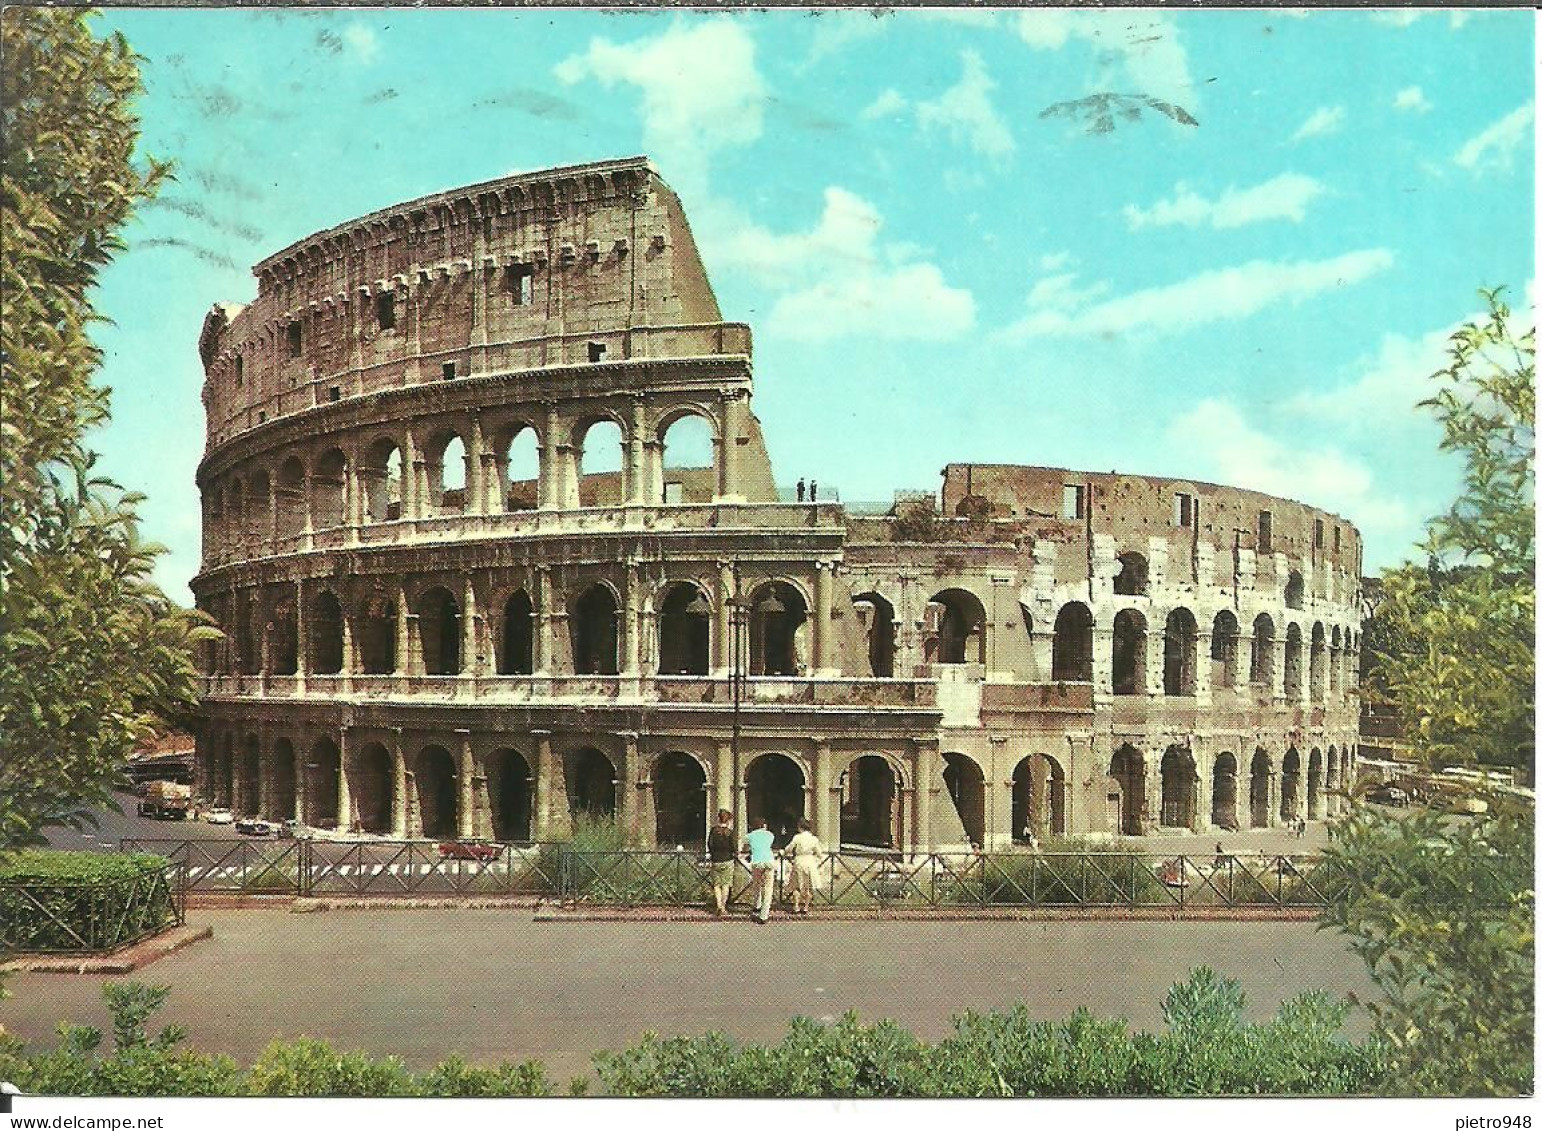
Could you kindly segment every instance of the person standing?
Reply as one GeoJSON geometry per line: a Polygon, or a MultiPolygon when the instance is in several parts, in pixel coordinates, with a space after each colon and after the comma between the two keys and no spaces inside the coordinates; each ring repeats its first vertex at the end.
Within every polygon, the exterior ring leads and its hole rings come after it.
{"type": "Polygon", "coordinates": [[[774,838],[763,816],[754,821],[754,828],[747,836],[741,850],[748,855],[752,878],[752,890],[755,906],[754,914],[757,922],[763,924],[769,920],[775,864],[775,857],[773,847],[774,838]]]}
{"type": "Polygon", "coordinates": [[[806,484],[804,479],[800,478],[797,482],[796,487],[796,498],[799,503],[804,503],[806,496],[806,484]]]}
{"type": "Polygon", "coordinates": [[[730,810],[722,809],[717,815],[717,823],[709,833],[707,845],[710,883],[715,914],[719,917],[725,916],[732,883],[735,855],[735,848],[732,824],[733,816],[730,810]]]}
{"type": "Polygon", "coordinates": [[[792,859],[791,877],[791,894],[792,910],[794,914],[807,915],[810,910],[812,894],[819,886],[819,864],[824,851],[821,843],[812,831],[809,819],[801,819],[799,823],[799,831],[788,844],[783,853],[792,859]]]}

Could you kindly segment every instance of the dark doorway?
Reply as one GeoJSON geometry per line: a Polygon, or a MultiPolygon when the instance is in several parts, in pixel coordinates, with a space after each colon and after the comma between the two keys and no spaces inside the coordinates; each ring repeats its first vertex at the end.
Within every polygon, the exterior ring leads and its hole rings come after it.
{"type": "Polygon", "coordinates": [[[296,817],[296,800],[295,755],[292,743],[286,739],[280,739],[275,742],[273,752],[273,769],[270,798],[271,812],[264,815],[274,820],[288,820],[296,817]]]}
{"type": "Polygon", "coordinates": [[[707,777],[701,765],[695,758],[681,752],[668,752],[659,757],[653,769],[656,844],[661,849],[675,846],[696,847],[704,843],[707,814],[707,777]]]}
{"type": "Polygon", "coordinates": [[[437,746],[423,748],[418,757],[415,777],[417,789],[422,835],[428,838],[455,837],[458,832],[457,776],[454,759],[448,750],[437,746]]]}
{"type": "Polygon", "coordinates": [[[1254,828],[1267,828],[1270,823],[1269,803],[1270,781],[1272,774],[1272,762],[1262,748],[1256,750],[1250,766],[1250,789],[1249,793],[1250,825],[1254,828]]]}
{"type": "Polygon", "coordinates": [[[338,828],[340,819],[339,808],[339,784],[340,754],[338,746],[329,739],[320,739],[313,747],[306,766],[306,806],[305,823],[317,828],[338,828]]]}
{"type": "Polygon", "coordinates": [[[575,818],[583,815],[596,820],[612,817],[616,811],[617,802],[616,795],[617,785],[615,769],[609,758],[597,749],[583,748],[570,755],[565,761],[570,814],[575,818]]]}
{"type": "Polygon", "coordinates": [[[753,828],[757,819],[764,818],[773,834],[777,848],[783,847],[796,831],[798,822],[805,815],[804,804],[805,780],[803,772],[796,762],[784,755],[772,753],[758,756],[748,766],[745,779],[747,828],[753,828]]]}
{"type": "Polygon", "coordinates": [[[361,621],[361,656],[364,674],[389,674],[397,671],[397,604],[391,597],[382,591],[375,591],[365,599],[361,621]]]}
{"type": "Polygon", "coordinates": [[[1300,815],[1300,782],[1301,760],[1298,751],[1293,747],[1288,749],[1282,762],[1280,800],[1280,819],[1287,821],[1292,820],[1300,815]]]}
{"type": "Polygon", "coordinates": [[[390,752],[381,743],[369,743],[359,752],[355,764],[355,776],[351,778],[359,824],[363,831],[371,833],[386,833],[391,831],[394,790],[394,764],[390,752]]]}
{"type": "Polygon", "coordinates": [[[308,660],[313,674],[336,674],[342,672],[344,661],[343,632],[343,617],[341,605],[336,595],[329,591],[318,592],[313,600],[309,627],[308,660]]]}
{"type": "Polygon", "coordinates": [[[1115,615],[1113,626],[1112,653],[1112,681],[1114,695],[1141,695],[1145,690],[1146,621],[1140,613],[1126,608],[1115,615]]]}
{"type": "Polygon", "coordinates": [[[803,646],[807,619],[807,607],[801,593],[793,586],[784,582],[770,582],[756,588],[750,598],[750,675],[797,676],[807,671],[806,651],[803,646]]]}
{"type": "Polygon", "coordinates": [[[865,633],[870,671],[875,678],[892,678],[894,674],[894,663],[896,646],[894,609],[892,604],[880,594],[873,590],[853,597],[854,608],[865,633]]]}
{"type": "Polygon", "coordinates": [[[528,675],[533,673],[533,644],[534,640],[532,603],[525,590],[519,590],[509,598],[505,604],[503,616],[501,646],[498,659],[498,674],[528,675]]]}
{"type": "Polygon", "coordinates": [[[532,797],[530,768],[525,758],[517,750],[501,749],[494,752],[487,764],[488,780],[488,791],[494,839],[506,842],[528,842],[531,838],[532,797]]]}
{"type": "Polygon", "coordinates": [[[899,843],[898,792],[894,771],[886,759],[873,755],[866,755],[853,761],[845,773],[841,819],[841,841],[845,843],[891,849],[899,843]]]}
{"type": "Polygon", "coordinates": [[[1219,828],[1234,832],[1238,828],[1237,809],[1237,765],[1235,757],[1230,752],[1223,752],[1217,757],[1213,771],[1211,824],[1219,828]]]}
{"type": "Polygon", "coordinates": [[[1055,681],[1088,682],[1092,680],[1093,617],[1087,606],[1078,602],[1071,602],[1062,607],[1056,617],[1052,650],[1052,677],[1055,681]]]}
{"type": "Polygon", "coordinates": [[[433,588],[424,593],[419,602],[419,626],[425,675],[433,676],[459,674],[461,670],[460,629],[459,608],[453,596],[444,588],[433,588]]]}
{"type": "Polygon", "coordinates": [[[1196,822],[1197,794],[1198,777],[1194,760],[1190,751],[1185,747],[1170,746],[1164,754],[1161,766],[1162,786],[1161,825],[1170,828],[1193,828],[1196,822]]]}
{"type": "Polygon", "coordinates": [[[1141,753],[1127,743],[1116,751],[1110,765],[1109,774],[1117,781],[1120,792],[1120,832],[1125,835],[1139,835],[1143,832],[1145,799],[1145,768],[1141,753]]]}
{"type": "Polygon", "coordinates": [[[582,675],[616,675],[619,670],[618,606],[615,597],[605,585],[594,585],[584,592],[572,608],[570,618],[570,632],[575,673],[582,675]]]}
{"type": "Polygon", "coordinates": [[[707,676],[710,666],[710,636],[712,607],[700,589],[692,583],[674,583],[667,589],[659,615],[659,674],[707,676]]]}
{"type": "Polygon", "coordinates": [[[982,769],[970,758],[960,753],[945,753],[944,782],[971,844],[983,848],[985,825],[985,784],[982,769]]]}

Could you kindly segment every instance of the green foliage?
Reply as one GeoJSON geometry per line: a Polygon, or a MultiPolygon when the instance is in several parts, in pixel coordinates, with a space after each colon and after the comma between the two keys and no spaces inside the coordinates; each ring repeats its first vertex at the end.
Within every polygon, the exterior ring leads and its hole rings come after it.
{"type": "Polygon", "coordinates": [[[1153,875],[1148,859],[1140,854],[1108,852],[1106,847],[1071,838],[1056,838],[1045,852],[989,855],[959,894],[962,901],[978,900],[982,889],[986,903],[994,905],[1114,905],[1163,904],[1170,900],[1164,885],[1153,875]]]}
{"type": "Polygon", "coordinates": [[[1063,1021],[1035,1021],[1023,1007],[955,1017],[950,1036],[928,1045],[888,1021],[866,1026],[850,1013],[828,1027],[800,1017],[775,1046],[739,1045],[720,1033],[667,1039],[651,1034],[622,1053],[600,1053],[593,1059],[604,1090],[613,1095],[648,1097],[798,1096],[803,1097],[957,1097],[1293,1094],[1362,1094],[1381,1083],[1385,1069],[1377,1042],[1356,1045],[1338,1036],[1349,1007],[1310,993],[1284,1003],[1273,1020],[1257,1026],[1245,1021],[1239,985],[1201,967],[1170,993],[1164,1005],[1166,1033],[1131,1033],[1124,1021],[1099,1019],[1082,1008],[1063,1021]]]}
{"type": "Polygon", "coordinates": [[[1422,403],[1436,415],[1443,429],[1442,449],[1461,455],[1464,467],[1462,492],[1448,512],[1430,523],[1426,539],[1427,565],[1406,565],[1388,573],[1382,581],[1383,598],[1366,633],[1370,693],[1396,707],[1415,753],[1436,766],[1473,763],[1503,766],[1534,766],[1535,722],[1535,333],[1512,325],[1510,312],[1497,291],[1485,293],[1487,318],[1461,327],[1451,338],[1449,365],[1432,376],[1439,390],[1422,403]]]}
{"type": "Polygon", "coordinates": [[[87,333],[94,320],[91,291],[136,204],[152,195],[168,170],[155,162],[140,170],[132,162],[139,127],[131,106],[141,87],[135,58],[120,35],[98,41],[81,11],[11,7],[0,16],[0,77],[0,211],[6,238],[0,242],[0,287],[7,299],[0,330],[7,396],[0,422],[0,673],[0,851],[40,841],[42,828],[83,821],[85,810],[109,803],[118,765],[132,745],[162,720],[174,719],[193,704],[197,686],[190,648],[210,633],[197,617],[173,605],[148,579],[158,548],[138,542],[136,508],[140,498],[93,474],[84,434],[107,418],[108,390],[92,383],[102,355],[87,333]]]}
{"type": "Polygon", "coordinates": [[[1343,861],[1346,885],[1343,895],[1324,910],[1323,924],[1344,931],[1385,997],[1365,1003],[1395,1069],[1387,1085],[1401,1095],[1520,1095],[1532,1092],[1535,1017],[1534,824],[1531,807],[1493,795],[1489,813],[1469,820],[1421,810],[1399,820],[1363,805],[1338,824],[1328,855],[1343,861]]]}
{"type": "Polygon", "coordinates": [[[290,1042],[273,1041],[251,1067],[246,1081],[248,1094],[260,1096],[304,1096],[371,1097],[407,1096],[415,1094],[411,1076],[401,1061],[394,1057],[376,1059],[360,1052],[340,1052],[324,1041],[303,1037],[290,1042]]]}
{"type": "Polygon", "coordinates": [[[907,502],[897,507],[891,527],[891,540],[895,542],[932,543],[944,540],[948,535],[948,526],[942,521],[932,500],[928,499],[907,502]]]}
{"type": "Polygon", "coordinates": [[[172,895],[164,874],[166,859],[145,855],[21,851],[0,865],[0,951],[43,952],[94,952],[111,950],[162,929],[173,919],[172,895]]]}
{"type": "Polygon", "coordinates": [[[433,1067],[417,1081],[417,1090],[422,1096],[452,1098],[475,1097],[541,1097],[554,1095],[554,1090],[543,1066],[536,1061],[526,1061],[516,1065],[504,1063],[492,1068],[468,1064],[457,1055],[433,1067]]]}

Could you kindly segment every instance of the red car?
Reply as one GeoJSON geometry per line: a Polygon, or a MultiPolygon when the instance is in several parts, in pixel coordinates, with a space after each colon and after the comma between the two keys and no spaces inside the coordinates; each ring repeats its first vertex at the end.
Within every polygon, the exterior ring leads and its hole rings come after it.
{"type": "Polygon", "coordinates": [[[502,856],[503,846],[499,844],[464,841],[454,841],[439,843],[439,852],[442,859],[467,860],[481,862],[496,860],[502,856]]]}

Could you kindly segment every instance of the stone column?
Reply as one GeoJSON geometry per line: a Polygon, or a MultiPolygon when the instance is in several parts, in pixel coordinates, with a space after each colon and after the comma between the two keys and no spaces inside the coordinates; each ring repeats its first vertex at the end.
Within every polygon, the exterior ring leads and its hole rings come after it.
{"type": "Polygon", "coordinates": [[[643,440],[646,429],[644,421],[645,401],[641,396],[632,398],[628,435],[625,442],[626,462],[624,471],[623,502],[629,506],[650,505],[655,501],[645,498],[645,478],[643,440]]]}
{"type": "Polygon", "coordinates": [[[834,851],[839,845],[839,834],[840,784],[834,772],[832,748],[828,737],[815,737],[815,756],[813,770],[813,811],[810,815],[815,834],[828,849],[834,851]]]}
{"type": "Polygon", "coordinates": [[[619,732],[618,737],[622,739],[623,746],[619,764],[616,768],[618,781],[616,787],[617,817],[624,845],[634,847],[639,845],[638,783],[641,778],[638,751],[638,732],[619,732]]]}
{"type": "Polygon", "coordinates": [[[550,730],[533,730],[532,735],[536,740],[535,795],[535,823],[534,838],[538,840],[562,840],[571,837],[571,819],[568,806],[564,767],[552,750],[550,730]]]}
{"type": "Polygon", "coordinates": [[[641,585],[636,562],[628,562],[625,571],[625,592],[623,597],[624,605],[621,611],[623,618],[622,632],[624,648],[622,660],[621,674],[631,677],[638,677],[641,665],[641,640],[642,618],[639,603],[641,585]]]}
{"type": "Polygon", "coordinates": [[[457,835],[464,840],[476,837],[476,813],[475,762],[469,730],[457,729],[456,733],[460,740],[457,767],[458,800],[457,809],[457,835]]]}
{"type": "Polygon", "coordinates": [[[363,525],[365,509],[365,476],[360,468],[356,454],[350,452],[347,457],[343,473],[344,505],[344,523],[348,527],[347,540],[350,544],[357,542],[358,536],[358,528],[363,525]]]}
{"type": "Polygon", "coordinates": [[[1194,761],[1197,778],[1195,786],[1195,809],[1193,829],[1198,832],[1207,832],[1212,828],[1211,819],[1213,804],[1213,758],[1204,756],[1204,743],[1197,739],[1190,739],[1190,750],[1194,761]]]}
{"type": "Polygon", "coordinates": [[[739,468],[738,439],[742,431],[741,410],[744,406],[744,396],[742,391],[734,390],[723,394],[720,402],[718,498],[724,501],[743,500],[744,494],[739,488],[739,468]]]}
{"type": "Polygon", "coordinates": [[[408,836],[407,782],[407,769],[401,728],[393,728],[392,767],[393,782],[392,786],[391,821],[392,836],[398,839],[404,839],[408,836]]]}
{"type": "Polygon", "coordinates": [[[714,673],[720,677],[730,674],[733,660],[733,645],[732,600],[734,596],[733,571],[730,563],[721,560],[718,564],[718,591],[714,609],[716,645],[716,662],[713,666],[714,673]]]}
{"type": "Polygon", "coordinates": [[[1164,695],[1165,659],[1165,631],[1155,623],[1155,610],[1148,610],[1149,616],[1145,641],[1144,688],[1146,696],[1160,696],[1164,695]]]}
{"type": "MultiPolygon", "coordinates": [[[[485,440],[479,415],[473,413],[471,417],[471,427],[469,440],[466,446],[465,505],[466,513],[474,515],[486,514],[486,506],[484,472],[485,440]]],[[[478,294],[481,288],[476,288],[478,294]]]]}
{"type": "Polygon", "coordinates": [[[354,823],[354,818],[348,772],[351,750],[349,739],[349,728],[345,726],[339,729],[338,740],[339,757],[338,770],[338,811],[337,822],[339,831],[345,832],[351,829],[354,823]]]}
{"type": "Polygon", "coordinates": [[[1194,690],[1197,706],[1209,706],[1212,700],[1212,668],[1211,651],[1213,634],[1202,627],[1196,636],[1195,653],[1195,669],[1194,690]]]}
{"type": "Polygon", "coordinates": [[[814,645],[814,670],[811,674],[821,677],[835,674],[836,670],[833,660],[832,580],[833,562],[820,561],[816,563],[814,645]]]}
{"type": "Polygon", "coordinates": [[[306,766],[307,756],[305,752],[306,742],[303,738],[294,744],[293,751],[295,791],[295,808],[292,817],[303,824],[306,820],[308,805],[308,772],[306,766]]]}
{"type": "Polygon", "coordinates": [[[312,501],[312,497],[314,489],[313,478],[308,471],[302,474],[300,500],[302,525],[301,529],[303,545],[306,550],[312,549],[314,545],[314,519],[312,501]]]}
{"type": "Polygon", "coordinates": [[[304,578],[297,578],[294,584],[296,639],[296,686],[299,693],[304,693],[309,665],[308,648],[308,637],[304,578]]]}
{"type": "Polygon", "coordinates": [[[472,575],[463,575],[461,629],[461,676],[473,677],[486,673],[486,653],[481,647],[481,634],[479,630],[480,615],[472,575]]]}
{"type": "Polygon", "coordinates": [[[1114,691],[1113,678],[1113,638],[1111,610],[1105,610],[1106,624],[1095,624],[1092,635],[1093,654],[1092,659],[1093,691],[1096,697],[1111,697],[1114,691]]]}
{"type": "Polygon", "coordinates": [[[542,565],[537,567],[535,578],[536,620],[535,645],[536,655],[532,666],[536,674],[554,675],[555,663],[555,642],[553,636],[553,616],[552,607],[554,596],[549,566],[542,565]]]}
{"type": "Polygon", "coordinates": [[[921,740],[916,742],[915,779],[916,815],[916,828],[912,839],[916,850],[929,851],[933,845],[933,804],[937,777],[938,747],[935,740],[921,740]]]}
{"type": "Polygon", "coordinates": [[[401,490],[400,517],[405,520],[419,518],[420,510],[418,471],[420,460],[412,433],[409,429],[405,435],[405,443],[399,454],[401,458],[401,490]]]}
{"type": "Polygon", "coordinates": [[[415,674],[412,664],[412,655],[411,642],[413,634],[411,622],[415,618],[411,616],[405,592],[405,587],[398,583],[396,598],[397,609],[395,651],[395,670],[398,675],[408,678],[415,674]]]}

